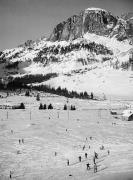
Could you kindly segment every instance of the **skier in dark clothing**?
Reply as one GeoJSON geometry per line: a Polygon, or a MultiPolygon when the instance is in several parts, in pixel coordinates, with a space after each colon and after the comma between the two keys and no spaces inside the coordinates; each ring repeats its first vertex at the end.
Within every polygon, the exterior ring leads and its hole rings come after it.
{"type": "Polygon", "coordinates": [[[90,170],[90,164],[88,163],[85,165],[87,166],[87,170],[90,170]]]}
{"type": "Polygon", "coordinates": [[[79,162],[81,162],[81,156],[79,156],[79,162]]]}
{"type": "Polygon", "coordinates": [[[85,153],[85,157],[87,160],[87,153],[85,153]]]}
{"type": "Polygon", "coordinates": [[[19,144],[21,144],[21,140],[19,138],[19,144]]]}
{"type": "Polygon", "coordinates": [[[96,163],[95,159],[95,155],[93,158],[93,163],[95,164],[96,163]]]}
{"type": "Polygon", "coordinates": [[[69,160],[67,160],[67,166],[69,166],[69,160]]]}
{"type": "Polygon", "coordinates": [[[83,147],[83,151],[85,148],[85,144],[83,147]]]}
{"type": "Polygon", "coordinates": [[[98,153],[94,152],[94,155],[97,160],[98,158],[98,153]]]}
{"type": "Polygon", "coordinates": [[[10,180],[12,177],[11,172],[10,174],[10,180]]]}

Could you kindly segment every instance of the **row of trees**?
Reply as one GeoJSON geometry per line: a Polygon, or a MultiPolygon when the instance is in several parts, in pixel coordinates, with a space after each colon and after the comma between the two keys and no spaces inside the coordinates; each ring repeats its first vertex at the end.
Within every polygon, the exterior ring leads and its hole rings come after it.
{"type": "Polygon", "coordinates": [[[17,62],[8,62],[6,66],[5,67],[5,68],[10,69],[15,68],[13,69],[18,68],[19,62],[20,61],[15,61],[17,62]]]}
{"type": "Polygon", "coordinates": [[[15,90],[17,88],[28,88],[27,85],[28,84],[35,83],[39,83],[45,81],[46,81],[52,78],[57,77],[57,74],[55,73],[48,73],[50,74],[42,75],[44,74],[30,75],[26,75],[21,77],[17,77],[15,78],[9,77],[9,81],[7,85],[7,89],[10,89],[15,90]]]}
{"type": "Polygon", "coordinates": [[[22,103],[19,105],[13,106],[12,109],[25,109],[25,107],[24,103],[22,103]]]}
{"type": "MultiPolygon", "coordinates": [[[[40,110],[53,109],[53,105],[51,104],[48,105],[44,104],[44,105],[41,103],[40,102],[39,109],[40,110]]],[[[70,110],[76,110],[76,107],[73,105],[70,106],[70,110]]],[[[63,110],[65,110],[69,109],[69,107],[65,104],[63,108],[63,110]]]]}
{"type": "MultiPolygon", "coordinates": [[[[27,89],[25,96],[30,96],[30,91],[33,90],[42,91],[48,93],[55,94],[60,96],[64,96],[70,98],[88,99],[93,99],[97,100],[94,97],[93,92],[90,93],[92,94],[89,94],[85,91],[86,92],[69,91],[65,88],[61,88],[60,86],[57,88],[51,87],[47,85],[40,85],[32,87],[33,86],[27,86],[28,83],[35,81],[36,83],[36,76],[28,75],[27,74],[28,79],[26,79],[25,75],[24,77],[20,77],[13,79],[12,79],[8,82],[6,86],[0,80],[0,88],[3,89],[13,90],[20,89],[20,90],[24,88],[25,89],[27,89]],[[31,81],[30,79],[31,77],[31,81]]],[[[46,75],[46,77],[42,77],[43,78],[49,79],[53,74],[51,75],[46,75]]],[[[41,100],[40,99],[39,93],[36,98],[37,101],[41,100]]],[[[39,76],[38,74],[37,79],[41,78],[41,75],[39,76]]]]}
{"type": "Polygon", "coordinates": [[[67,98],[72,98],[87,99],[94,99],[94,96],[92,91],[90,95],[85,91],[86,92],[81,92],[79,93],[75,91],[69,91],[65,88],[61,88],[60,86],[57,88],[56,89],[52,87],[52,89],[50,86],[44,85],[40,85],[38,86],[34,86],[34,90],[35,89],[39,91],[43,91],[47,93],[56,94],[62,96],[69,97],[67,98]]]}
{"type": "Polygon", "coordinates": [[[46,105],[45,103],[44,106],[41,102],[40,104],[39,109],[40,110],[53,109],[53,108],[52,104],[46,105]]]}
{"type": "MultiPolygon", "coordinates": [[[[76,110],[76,107],[72,105],[70,106],[70,110],[76,110]]],[[[65,110],[69,109],[69,108],[65,103],[63,110],[65,110]]]]}

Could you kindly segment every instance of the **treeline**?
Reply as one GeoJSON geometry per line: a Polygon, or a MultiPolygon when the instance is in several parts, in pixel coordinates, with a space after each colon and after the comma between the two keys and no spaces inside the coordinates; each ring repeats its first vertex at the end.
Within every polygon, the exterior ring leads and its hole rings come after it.
{"type": "MultiPolygon", "coordinates": [[[[12,90],[13,91],[17,89],[27,89],[29,90],[25,92],[25,96],[30,96],[29,91],[33,90],[42,91],[46,93],[57,94],[55,95],[64,96],[70,98],[88,99],[91,99],[96,100],[96,97],[95,99],[94,95],[92,91],[89,95],[85,90],[85,92],[69,91],[65,88],[61,88],[60,86],[57,88],[51,87],[47,85],[38,85],[31,87],[33,86],[26,85],[35,82],[41,82],[47,79],[47,80],[53,76],[56,76],[56,74],[48,74],[45,76],[37,75],[32,77],[32,75],[28,75],[24,76],[22,79],[22,77],[18,77],[7,83],[7,85],[3,84],[0,80],[0,89],[12,90]],[[28,76],[29,79],[27,79],[27,76],[28,76]]],[[[40,99],[39,95],[38,95],[36,100],[39,101],[40,99]]]]}
{"type": "Polygon", "coordinates": [[[52,78],[57,77],[57,74],[55,73],[51,73],[44,75],[40,74],[36,75],[27,75],[20,77],[13,78],[9,78],[9,82],[7,84],[7,88],[9,89],[13,89],[11,90],[18,88],[27,88],[27,84],[38,83],[45,81],[46,81],[52,78]]]}
{"type": "Polygon", "coordinates": [[[5,68],[10,69],[14,68],[18,68],[19,62],[20,61],[15,61],[17,62],[11,62],[6,65],[5,68]]]}
{"type": "Polygon", "coordinates": [[[55,94],[60,96],[64,96],[69,98],[73,98],[86,99],[94,99],[94,96],[92,92],[91,92],[90,96],[85,90],[85,92],[81,92],[79,93],[75,91],[69,91],[65,88],[61,88],[60,86],[57,88],[52,87],[52,89],[50,86],[44,85],[40,85],[38,86],[34,86],[34,89],[39,91],[43,91],[47,93],[55,94]]]}

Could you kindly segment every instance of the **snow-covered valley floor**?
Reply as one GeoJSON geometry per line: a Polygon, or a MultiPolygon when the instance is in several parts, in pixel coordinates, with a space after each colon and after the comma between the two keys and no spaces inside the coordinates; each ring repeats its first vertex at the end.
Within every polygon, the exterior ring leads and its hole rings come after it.
{"type": "Polygon", "coordinates": [[[123,121],[120,114],[125,107],[125,104],[133,105],[132,101],[111,101],[111,105],[109,101],[94,101],[71,99],[69,101],[69,105],[76,105],[76,111],[64,111],[63,107],[66,102],[66,98],[55,96],[43,96],[40,101],[36,101],[36,97],[26,97],[22,95],[15,95],[0,99],[0,105],[9,104],[7,105],[12,105],[24,102],[26,109],[24,110],[0,109],[0,180],[5,180],[9,179],[10,171],[12,171],[12,179],[21,180],[89,180],[124,180],[133,179],[133,122],[123,121]],[[48,104],[52,103],[55,108],[52,110],[40,110],[38,109],[40,102],[48,104]],[[93,159],[94,151],[98,153],[99,157],[96,161],[98,168],[98,172],[94,174],[93,163],[93,159]],[[113,109],[119,114],[115,117],[110,114],[109,108],[113,109]],[[89,161],[91,169],[87,171],[85,166],[89,161]],[[104,150],[100,150],[101,145],[105,146],[104,150]],[[77,159],[80,155],[82,158],[81,162],[77,159]],[[24,144],[21,141],[19,145],[19,140],[24,139],[24,144]],[[71,165],[67,166],[67,161],[68,159],[71,165]],[[89,157],[85,158],[85,153],[87,153],[89,157]],[[110,153],[108,156],[108,149],[110,153]],[[83,146],[85,147],[83,151],[83,146]]]}

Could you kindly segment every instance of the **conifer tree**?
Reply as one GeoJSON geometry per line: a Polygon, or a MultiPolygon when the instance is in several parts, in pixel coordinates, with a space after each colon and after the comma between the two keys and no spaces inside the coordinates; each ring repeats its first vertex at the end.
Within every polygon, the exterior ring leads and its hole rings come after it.
{"type": "Polygon", "coordinates": [[[43,108],[42,102],[41,104],[40,102],[39,110],[42,110],[43,108]]]}
{"type": "Polygon", "coordinates": [[[67,110],[67,105],[65,104],[63,109],[66,110],[67,110]]]}

